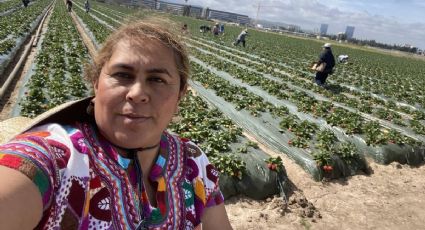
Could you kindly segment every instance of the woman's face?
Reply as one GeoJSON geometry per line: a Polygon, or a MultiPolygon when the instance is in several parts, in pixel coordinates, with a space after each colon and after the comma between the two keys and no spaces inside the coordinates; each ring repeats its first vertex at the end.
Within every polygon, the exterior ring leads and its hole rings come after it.
{"type": "Polygon", "coordinates": [[[116,46],[111,58],[103,67],[97,82],[95,82],[95,119],[101,133],[114,144],[126,148],[140,148],[152,146],[158,144],[162,133],[168,125],[177,109],[180,96],[180,78],[172,50],[166,47],[157,41],[149,40],[140,48],[131,47],[130,41],[120,41],[116,46]]]}

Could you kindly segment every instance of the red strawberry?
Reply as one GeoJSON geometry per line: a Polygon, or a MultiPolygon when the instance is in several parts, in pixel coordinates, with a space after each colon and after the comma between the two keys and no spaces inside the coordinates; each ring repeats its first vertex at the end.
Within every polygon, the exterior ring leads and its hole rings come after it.
{"type": "Polygon", "coordinates": [[[271,170],[275,171],[277,167],[277,165],[276,164],[272,164],[271,166],[271,170]]]}
{"type": "Polygon", "coordinates": [[[272,169],[272,165],[274,165],[272,163],[268,163],[267,166],[269,169],[272,169]]]}
{"type": "Polygon", "coordinates": [[[333,167],[330,165],[325,165],[324,164],[323,169],[325,172],[329,172],[333,170],[333,167]]]}

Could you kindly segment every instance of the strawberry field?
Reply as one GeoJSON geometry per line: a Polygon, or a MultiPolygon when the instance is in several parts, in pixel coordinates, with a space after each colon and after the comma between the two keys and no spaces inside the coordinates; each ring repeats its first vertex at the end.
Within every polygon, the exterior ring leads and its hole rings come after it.
{"type": "MultiPolygon", "coordinates": [[[[222,173],[226,196],[241,193],[257,198],[263,198],[277,192],[276,182],[278,175],[274,172],[285,173],[280,158],[270,158],[267,151],[287,156],[311,174],[314,179],[346,177],[367,169],[367,158],[385,165],[395,161],[403,164],[420,165],[425,159],[425,61],[413,58],[398,57],[337,44],[333,45],[334,55],[345,54],[351,56],[348,64],[337,64],[334,74],[329,77],[327,88],[318,87],[314,82],[314,73],[309,71],[310,63],[316,60],[321,48],[322,42],[251,30],[247,40],[247,48],[235,47],[231,44],[243,28],[226,25],[225,34],[218,36],[199,32],[200,25],[211,25],[211,22],[185,17],[167,15],[180,26],[184,23],[188,23],[190,34],[181,36],[190,52],[192,70],[189,95],[182,101],[180,113],[169,129],[198,143],[222,173]],[[266,148],[259,148],[258,143],[266,148]]],[[[95,47],[99,47],[108,35],[125,21],[145,17],[153,12],[105,4],[93,1],[90,13],[84,11],[84,0],[74,1],[73,13],[66,12],[64,1],[39,0],[32,2],[28,8],[19,7],[16,0],[8,0],[0,4],[0,13],[9,16],[0,18],[0,66],[11,58],[49,5],[53,3],[53,9],[47,23],[46,31],[42,36],[33,65],[16,107],[19,115],[33,117],[61,103],[90,95],[89,85],[82,79],[83,64],[91,60],[75,25],[81,25],[95,47]]]]}

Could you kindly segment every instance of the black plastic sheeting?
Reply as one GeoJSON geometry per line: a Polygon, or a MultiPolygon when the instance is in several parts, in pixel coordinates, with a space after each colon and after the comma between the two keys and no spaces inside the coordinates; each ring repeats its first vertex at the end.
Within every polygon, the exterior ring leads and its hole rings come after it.
{"type": "Polygon", "coordinates": [[[278,173],[267,168],[264,159],[267,159],[269,156],[262,152],[258,152],[254,154],[238,154],[246,164],[246,171],[242,179],[242,180],[224,175],[220,175],[220,188],[225,198],[240,194],[246,195],[248,197],[259,200],[264,199],[273,195],[281,193],[279,189],[279,180],[283,182],[284,189],[287,190],[287,176],[284,171],[280,173],[280,178],[278,181],[278,173]]]}

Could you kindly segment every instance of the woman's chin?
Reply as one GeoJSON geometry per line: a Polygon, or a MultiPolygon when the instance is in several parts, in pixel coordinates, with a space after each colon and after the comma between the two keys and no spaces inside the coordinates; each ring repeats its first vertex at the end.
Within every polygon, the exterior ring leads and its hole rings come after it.
{"type": "MultiPolygon", "coordinates": [[[[118,146],[123,148],[130,149],[144,148],[156,145],[158,141],[148,140],[152,138],[149,138],[138,135],[130,135],[132,136],[119,134],[117,136],[116,134],[113,143],[118,146]]],[[[158,140],[160,139],[159,137],[158,140]]]]}

